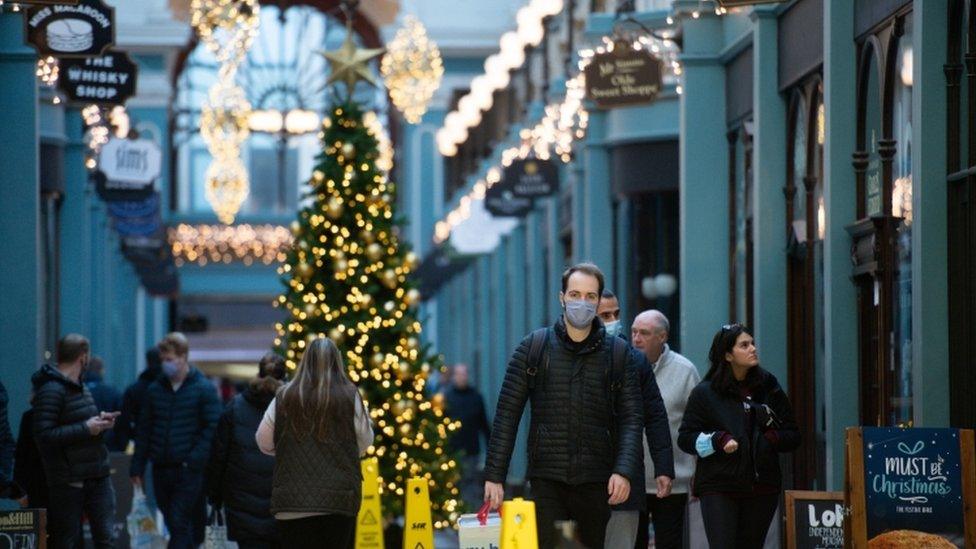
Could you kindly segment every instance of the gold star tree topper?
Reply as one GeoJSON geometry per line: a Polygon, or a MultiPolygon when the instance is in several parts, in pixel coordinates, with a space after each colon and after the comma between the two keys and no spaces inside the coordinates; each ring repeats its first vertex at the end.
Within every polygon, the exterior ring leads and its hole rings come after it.
{"type": "Polygon", "coordinates": [[[350,98],[357,82],[363,80],[374,86],[378,86],[377,80],[368,67],[368,62],[384,53],[384,48],[370,49],[357,49],[352,37],[352,29],[347,26],[347,34],[341,47],[337,50],[319,52],[331,63],[331,73],[328,78],[327,86],[339,81],[345,83],[350,98]]]}

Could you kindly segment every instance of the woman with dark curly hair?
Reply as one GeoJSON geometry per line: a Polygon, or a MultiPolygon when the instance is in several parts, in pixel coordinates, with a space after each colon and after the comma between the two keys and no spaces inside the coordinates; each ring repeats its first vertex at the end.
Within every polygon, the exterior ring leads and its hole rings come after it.
{"type": "Polygon", "coordinates": [[[739,324],[725,325],[714,337],[709,354],[710,369],[705,378],[691,393],[679,431],[678,444],[683,451],[698,456],[698,461],[693,490],[700,499],[706,535],[712,549],[748,549],[761,548],[780,499],[782,480],[778,453],[795,451],[800,442],[800,434],[794,419],[789,399],[773,374],[759,367],[758,355],[751,331],[739,324]]]}

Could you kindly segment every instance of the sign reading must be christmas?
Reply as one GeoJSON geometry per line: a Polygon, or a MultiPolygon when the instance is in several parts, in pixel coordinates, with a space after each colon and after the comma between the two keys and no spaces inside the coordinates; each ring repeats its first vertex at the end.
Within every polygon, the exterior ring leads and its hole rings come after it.
{"type": "Polygon", "coordinates": [[[88,104],[93,103],[104,105],[122,105],[135,93],[138,73],[138,68],[126,52],[114,51],[99,57],[60,60],[60,74],[57,85],[67,96],[70,101],[88,104]]]}
{"type": "Polygon", "coordinates": [[[103,53],[115,43],[114,8],[108,6],[101,0],[81,0],[73,2],[60,2],[55,5],[46,5],[33,7],[27,10],[25,18],[25,32],[26,42],[34,47],[40,56],[54,56],[60,58],[97,56],[103,53]]]}
{"type": "Polygon", "coordinates": [[[585,70],[586,88],[586,97],[603,109],[649,103],[654,100],[660,91],[662,84],[662,62],[645,50],[635,50],[625,42],[617,42],[611,51],[595,55],[585,70]]]}

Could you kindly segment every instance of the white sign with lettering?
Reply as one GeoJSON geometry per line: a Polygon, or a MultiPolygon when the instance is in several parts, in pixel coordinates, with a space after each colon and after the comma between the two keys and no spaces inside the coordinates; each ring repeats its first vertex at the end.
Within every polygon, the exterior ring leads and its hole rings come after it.
{"type": "Polygon", "coordinates": [[[138,139],[134,140],[113,138],[101,148],[99,159],[99,169],[104,172],[108,180],[117,183],[126,183],[138,186],[151,184],[161,173],[161,150],[155,142],[147,139],[138,139]]]}

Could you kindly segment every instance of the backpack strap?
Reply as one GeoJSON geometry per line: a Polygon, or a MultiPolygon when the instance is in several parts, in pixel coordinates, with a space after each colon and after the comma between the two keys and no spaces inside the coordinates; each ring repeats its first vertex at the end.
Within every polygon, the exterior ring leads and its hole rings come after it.
{"type": "Polygon", "coordinates": [[[624,382],[624,375],[629,347],[626,341],[616,336],[607,336],[609,339],[608,351],[609,357],[607,368],[605,372],[608,394],[608,400],[611,422],[615,424],[616,408],[616,397],[624,382]]]}
{"type": "Polygon", "coordinates": [[[530,342],[526,368],[527,381],[530,394],[535,389],[539,372],[541,367],[543,375],[547,372],[549,361],[548,345],[550,336],[550,328],[546,328],[538,329],[532,332],[530,342]]]}

